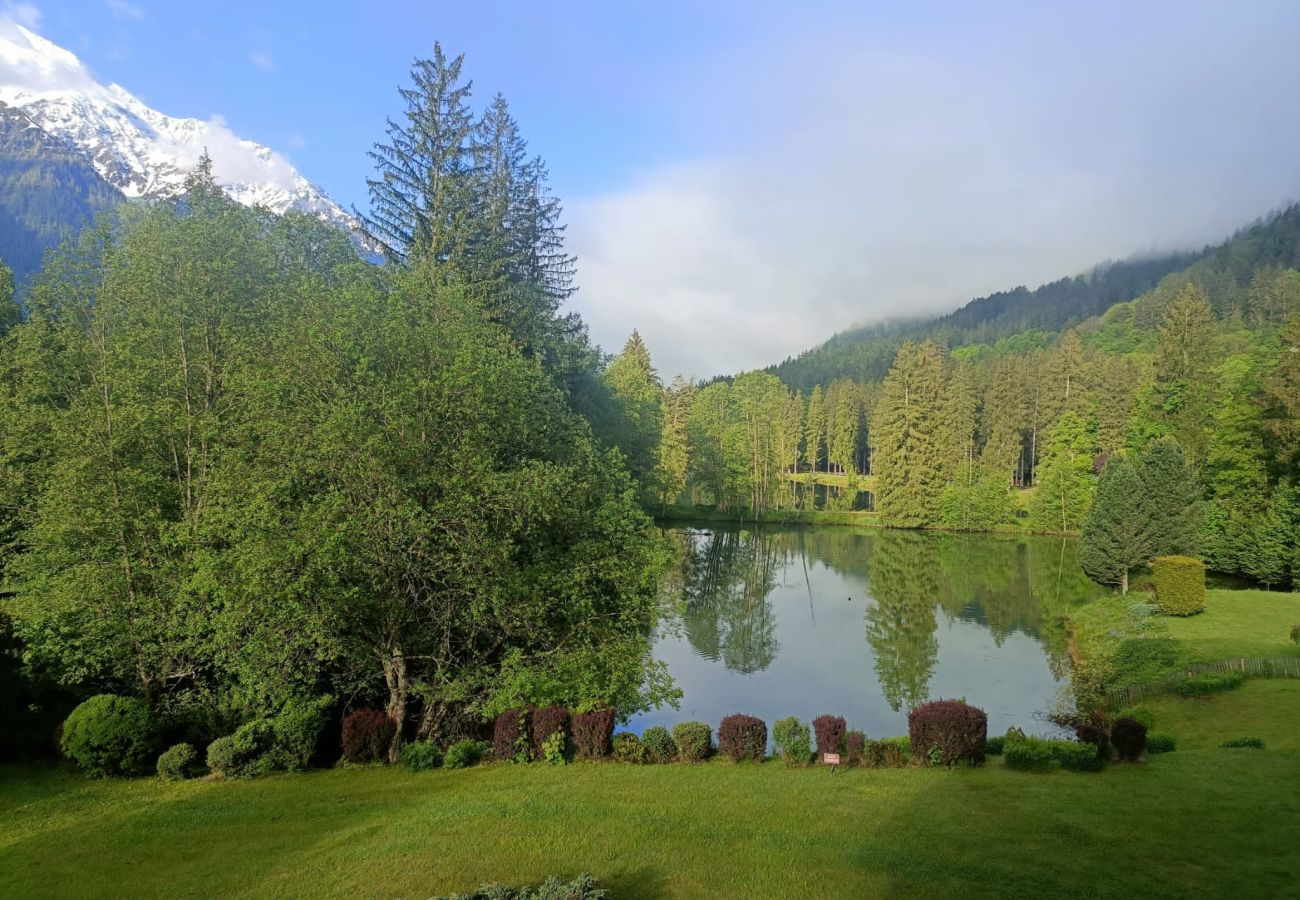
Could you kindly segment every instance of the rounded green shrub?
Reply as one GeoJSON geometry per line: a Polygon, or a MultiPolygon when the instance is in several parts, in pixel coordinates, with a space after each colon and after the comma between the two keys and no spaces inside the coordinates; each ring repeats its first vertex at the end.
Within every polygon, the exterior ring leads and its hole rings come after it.
{"type": "Polygon", "coordinates": [[[641,741],[645,748],[650,762],[655,763],[665,763],[673,761],[677,755],[677,747],[669,731],[662,726],[653,726],[645,730],[641,737],[641,741]]]}
{"type": "Polygon", "coordinates": [[[615,760],[620,763],[640,765],[646,763],[648,759],[647,750],[638,736],[630,732],[621,732],[612,738],[612,753],[615,760]]]}
{"type": "Polygon", "coordinates": [[[237,754],[235,748],[235,742],[233,736],[224,736],[211,742],[206,750],[206,762],[209,769],[215,774],[230,777],[236,775],[237,761],[237,754]]]}
{"type": "Polygon", "coordinates": [[[1290,637],[1293,643],[1300,644],[1300,624],[1294,624],[1290,630],[1290,637]]]}
{"type": "Polygon", "coordinates": [[[1096,744],[1064,740],[1049,741],[1053,757],[1064,770],[1083,772],[1093,772],[1100,771],[1104,766],[1104,761],[1099,753],[1099,749],[1096,744]]]}
{"type": "Polygon", "coordinates": [[[672,737],[678,749],[679,758],[686,762],[696,762],[706,760],[713,751],[712,736],[712,730],[708,724],[700,722],[684,722],[673,726],[672,737]]]}
{"type": "Polygon", "coordinates": [[[296,697],[289,700],[271,722],[273,740],[278,762],[288,770],[295,771],[307,768],[315,755],[327,718],[327,711],[334,701],[333,697],[327,695],[319,698],[296,697]]]}
{"type": "Polygon", "coordinates": [[[75,708],[64,722],[60,744],[63,754],[90,775],[98,777],[133,774],[145,771],[156,754],[157,734],[155,723],[147,705],[137,698],[101,694],[90,698],[75,708]]]}
{"type": "Polygon", "coordinates": [[[1199,560],[1184,556],[1162,556],[1154,559],[1151,564],[1156,593],[1156,600],[1159,610],[1166,615],[1186,616],[1202,612],[1205,608],[1206,589],[1205,584],[1205,564],[1199,560]]]}
{"type": "Polygon", "coordinates": [[[796,717],[791,716],[774,723],[773,732],[774,743],[785,764],[789,766],[807,766],[812,754],[812,738],[810,729],[796,717]]]}
{"type": "Polygon", "coordinates": [[[1041,772],[1050,770],[1056,760],[1051,744],[1043,739],[1031,737],[1021,737],[1013,739],[1009,738],[1004,742],[1003,753],[1004,763],[1007,768],[1023,771],[1041,772]]]}
{"type": "Polygon", "coordinates": [[[477,765],[488,753],[491,747],[487,742],[467,739],[452,744],[447,750],[444,757],[444,767],[451,769],[467,768],[477,765]]]}
{"type": "Polygon", "coordinates": [[[1149,733],[1147,737],[1147,748],[1149,753],[1153,754],[1171,752],[1175,750],[1176,745],[1175,736],[1164,733],[1149,733]]]}
{"type": "Polygon", "coordinates": [[[192,775],[197,762],[197,754],[194,747],[188,743],[178,743],[162,753],[159,757],[156,764],[157,774],[162,780],[175,781],[187,779],[192,775]]]}
{"type": "Polygon", "coordinates": [[[424,771],[437,768],[442,764],[443,756],[440,750],[431,742],[422,741],[407,743],[401,750],[399,760],[408,769],[412,771],[424,771]]]}

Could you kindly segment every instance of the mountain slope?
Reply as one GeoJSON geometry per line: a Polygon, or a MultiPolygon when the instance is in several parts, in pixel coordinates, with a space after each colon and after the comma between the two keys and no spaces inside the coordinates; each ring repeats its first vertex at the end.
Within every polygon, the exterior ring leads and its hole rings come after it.
{"type": "Polygon", "coordinates": [[[211,156],[217,181],[237,203],[261,206],[280,214],[293,210],[309,213],[359,236],[360,224],[314,184],[301,175],[284,156],[267,147],[234,136],[221,121],[170,117],[149,107],[121,86],[99,84],[75,55],[17,24],[0,25],[0,101],[22,112],[49,137],[58,139],[92,166],[101,178],[127,198],[161,199],[177,195],[205,149],[211,156]]]}
{"type": "Polygon", "coordinates": [[[67,232],[90,220],[99,212],[123,201],[122,193],[104,180],[77,149],[43,131],[21,110],[0,103],[0,259],[13,270],[17,284],[39,268],[45,250],[56,245],[67,232]]]}

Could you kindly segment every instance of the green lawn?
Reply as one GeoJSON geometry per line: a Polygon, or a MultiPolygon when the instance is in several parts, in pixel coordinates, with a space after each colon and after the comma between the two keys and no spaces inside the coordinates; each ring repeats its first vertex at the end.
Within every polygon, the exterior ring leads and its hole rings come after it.
{"type": "Polygon", "coordinates": [[[1159,728],[1176,732],[1181,748],[1141,766],[1113,766],[1100,774],[1024,774],[1005,770],[997,760],[977,770],[791,771],[777,764],[628,767],[615,765],[497,766],[414,774],[398,769],[342,769],[245,781],[163,784],[153,780],[91,782],[59,771],[14,767],[0,770],[0,897],[311,896],[424,897],[489,881],[536,882],[549,873],[592,872],[618,897],[1169,897],[1295,897],[1300,879],[1300,750],[1284,750],[1279,731],[1300,721],[1300,682],[1258,682],[1208,701],[1169,699],[1153,703],[1159,728]],[[1267,751],[1193,750],[1229,732],[1255,734],[1271,742],[1267,751]]]}
{"type": "Polygon", "coordinates": [[[1148,699],[1141,702],[1154,716],[1153,730],[1173,733],[1178,736],[1178,749],[1200,749],[1217,748],[1226,740],[1241,737],[1260,737],[1268,749],[1300,751],[1300,681],[1284,679],[1252,679],[1236,690],[1194,699],[1185,699],[1174,695],[1148,699]]]}
{"type": "Polygon", "coordinates": [[[1289,633],[1292,626],[1300,623],[1300,594],[1268,591],[1215,589],[1207,591],[1206,611],[1190,617],[1172,617],[1168,619],[1169,634],[1185,644],[1188,661],[1217,661],[1234,658],[1257,657],[1268,658],[1300,654],[1300,647],[1290,640],[1289,633]]]}

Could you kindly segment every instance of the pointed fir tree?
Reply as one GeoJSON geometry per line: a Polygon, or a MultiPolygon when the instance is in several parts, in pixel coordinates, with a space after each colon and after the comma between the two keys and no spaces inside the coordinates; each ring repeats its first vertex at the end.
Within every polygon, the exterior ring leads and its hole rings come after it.
{"type": "Polygon", "coordinates": [[[1070,409],[1060,416],[1049,437],[1045,456],[1039,470],[1038,485],[1030,504],[1030,517],[1036,531],[1065,533],[1078,531],[1092,503],[1096,482],[1093,466],[1095,440],[1087,423],[1070,409]]]}
{"type": "Polygon", "coordinates": [[[1201,488],[1187,461],[1182,449],[1171,436],[1153,442],[1144,449],[1138,458],[1138,471],[1142,486],[1143,506],[1149,521],[1153,556],[1181,555],[1194,556],[1201,524],[1201,488]]]}
{"type": "Polygon", "coordinates": [[[21,312],[15,296],[13,275],[12,270],[0,261],[0,338],[4,337],[6,333],[21,321],[21,312]]]}
{"type": "Polygon", "coordinates": [[[872,420],[873,468],[876,479],[875,505],[881,516],[892,524],[910,527],[931,525],[939,521],[940,501],[945,482],[940,430],[943,396],[942,359],[938,348],[929,341],[919,345],[908,340],[899,350],[892,369],[886,379],[872,420]]]}
{"type": "Polygon", "coordinates": [[[661,400],[662,386],[658,375],[652,364],[649,352],[638,332],[634,330],[619,355],[611,360],[605,372],[605,379],[618,409],[618,424],[615,430],[616,443],[625,456],[629,469],[645,487],[652,483],[656,462],[655,456],[661,437],[661,400]]]}
{"type": "Polygon", "coordinates": [[[1153,546],[1148,519],[1142,507],[1142,487],[1136,464],[1125,456],[1119,455],[1108,460],[1099,480],[1093,502],[1084,520],[1079,548],[1079,562],[1087,574],[1097,582],[1119,585],[1122,593],[1127,594],[1131,571],[1146,564],[1153,557],[1153,546]]]}
{"type": "Polygon", "coordinates": [[[824,451],[826,421],[824,395],[821,386],[817,385],[813,387],[809,397],[805,431],[804,458],[810,472],[816,472],[824,451]]]}
{"type": "Polygon", "coordinates": [[[688,449],[688,426],[691,408],[695,393],[695,385],[678,375],[663,393],[660,438],[656,455],[657,464],[655,481],[659,494],[659,504],[662,513],[680,497],[686,486],[689,462],[688,449]]]}

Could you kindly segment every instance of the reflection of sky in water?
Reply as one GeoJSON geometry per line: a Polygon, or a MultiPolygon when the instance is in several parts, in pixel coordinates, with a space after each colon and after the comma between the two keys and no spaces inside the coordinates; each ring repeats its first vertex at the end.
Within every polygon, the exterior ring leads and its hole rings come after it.
{"type": "MultiPolygon", "coordinates": [[[[762,605],[769,606],[775,642],[770,664],[750,674],[729,670],[722,659],[707,659],[690,643],[680,622],[658,638],[654,655],[667,663],[674,680],[684,693],[679,712],[667,707],[635,717],[628,726],[638,732],[649,726],[699,719],[714,727],[726,715],[739,712],[760,716],[771,726],[778,719],[794,714],[806,723],[821,713],[844,715],[850,727],[874,737],[906,734],[906,707],[893,711],[878,676],[868,634],[867,610],[877,605],[864,574],[839,572],[820,562],[808,560],[806,582],[799,548],[776,564],[774,588],[767,596],[736,600],[742,618],[762,617],[762,605]]],[[[1060,686],[1049,665],[1046,647],[1022,628],[1009,632],[998,646],[975,597],[961,597],[961,617],[952,617],[936,605],[933,638],[938,643],[926,693],[930,699],[963,697],[989,714],[989,734],[1000,734],[1013,724],[1033,733],[1051,730],[1039,715],[1050,707],[1060,686]]],[[[923,673],[928,663],[923,657],[918,666],[923,673]]],[[[922,645],[929,629],[921,627],[922,645]]]]}

